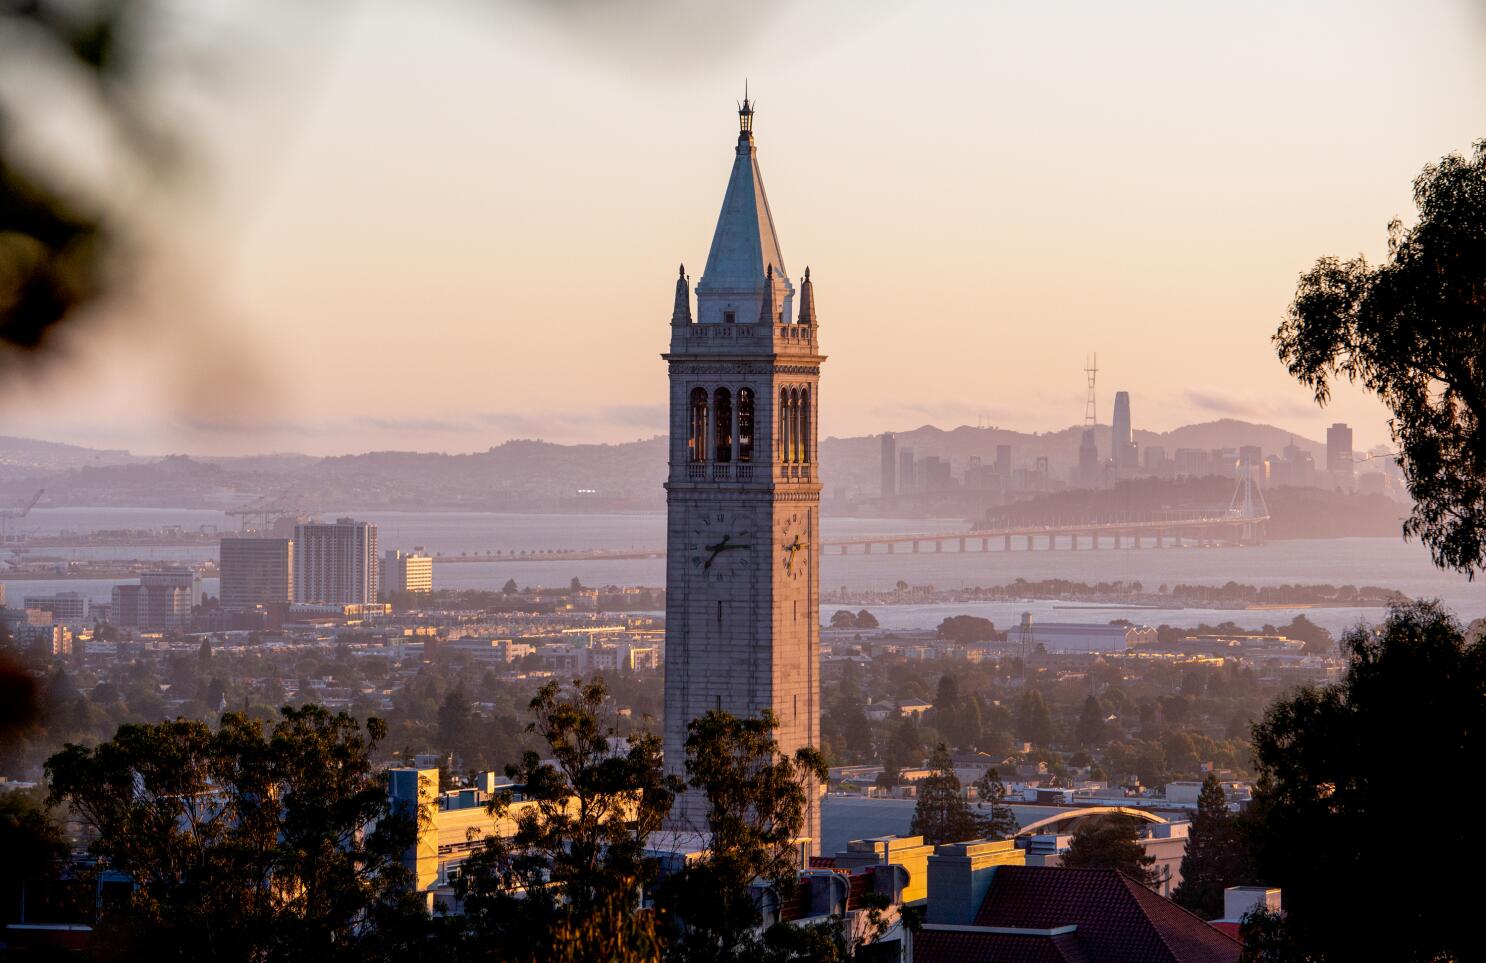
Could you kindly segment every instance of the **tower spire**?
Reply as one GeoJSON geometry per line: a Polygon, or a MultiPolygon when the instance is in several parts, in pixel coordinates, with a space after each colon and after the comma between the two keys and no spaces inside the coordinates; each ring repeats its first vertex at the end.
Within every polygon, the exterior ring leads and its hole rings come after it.
{"type": "Polygon", "coordinates": [[[798,323],[806,325],[815,325],[816,317],[813,295],[813,283],[811,279],[810,270],[807,265],[804,273],[800,291],[800,305],[798,319],[798,323]]]}
{"type": "Polygon", "coordinates": [[[684,264],[681,263],[675,291],[675,301],[672,320],[672,324],[688,324],[692,323],[689,286],[685,271],[684,264]]]}
{"type": "Polygon", "coordinates": [[[773,268],[770,264],[766,271],[764,279],[764,292],[761,301],[759,323],[772,324],[776,318],[778,313],[775,305],[773,268]]]}

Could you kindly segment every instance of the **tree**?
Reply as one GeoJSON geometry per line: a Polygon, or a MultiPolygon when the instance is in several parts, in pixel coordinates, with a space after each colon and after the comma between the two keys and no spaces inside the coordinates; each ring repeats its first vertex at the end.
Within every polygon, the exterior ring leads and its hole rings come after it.
{"type": "MultiPolygon", "coordinates": [[[[535,803],[516,815],[516,831],[509,840],[492,835],[464,865],[457,889],[465,905],[463,939],[476,955],[512,960],[635,961],[659,959],[661,943],[653,914],[640,911],[640,891],[654,879],[656,867],[645,851],[650,834],[660,829],[681,786],[678,779],[664,775],[659,738],[647,733],[631,737],[623,750],[610,745],[613,728],[599,721],[608,693],[601,679],[563,690],[554,681],[544,685],[528,706],[535,719],[527,728],[546,744],[552,763],[530,750],[507,773],[524,786],[524,798],[535,803]]],[[[510,799],[501,794],[489,803],[493,815],[510,814],[510,799]]]]}
{"type": "Polygon", "coordinates": [[[855,614],[848,610],[842,609],[835,612],[832,616],[830,622],[831,627],[837,629],[849,629],[857,627],[857,618],[855,614]]]}
{"type": "Polygon", "coordinates": [[[778,722],[768,709],[757,719],[741,719],[715,709],[689,723],[686,747],[687,784],[706,799],[704,854],[662,883],[656,900],[672,930],[666,959],[690,962],[756,960],[767,955],[756,931],[762,916],[750,889],[756,880],[780,895],[793,883],[799,856],[794,844],[803,826],[808,794],[828,777],[824,762],[813,748],[803,747],[790,756],[781,752],[774,735],[778,722]]]}
{"type": "Polygon", "coordinates": [[[1305,643],[1304,652],[1311,654],[1330,655],[1335,653],[1335,640],[1329,631],[1311,621],[1304,614],[1299,614],[1288,624],[1279,628],[1278,631],[1285,636],[1305,643]]]}
{"type": "MultiPolygon", "coordinates": [[[[1328,960],[1468,958],[1480,944],[1473,893],[1444,879],[1409,874],[1414,861],[1395,844],[1399,817],[1395,760],[1406,759],[1417,772],[1454,773],[1486,753],[1486,646],[1466,639],[1459,622],[1434,602],[1415,602],[1392,609],[1382,625],[1355,628],[1341,640],[1348,664],[1340,682],[1324,688],[1306,688],[1272,704],[1253,732],[1257,787],[1244,824],[1258,880],[1284,889],[1287,927],[1303,951],[1328,960]],[[1408,920],[1401,926],[1358,927],[1358,919],[1408,920]],[[1380,879],[1408,879],[1408,885],[1375,888],[1380,879]],[[1408,712],[1414,698],[1427,698],[1427,707],[1408,712]]],[[[1468,820],[1444,820],[1432,825],[1432,845],[1464,866],[1486,862],[1486,843],[1468,820]]]]}
{"type": "Polygon", "coordinates": [[[1473,575],[1486,567],[1486,364],[1486,301],[1481,294],[1486,285],[1486,141],[1478,141],[1469,160],[1455,153],[1425,167],[1412,188],[1419,221],[1406,231],[1396,219],[1389,226],[1388,258],[1374,268],[1361,257],[1344,262],[1329,256],[1301,277],[1287,317],[1273,337],[1278,353],[1292,375],[1312,390],[1319,405],[1329,401],[1332,383],[1340,377],[1360,383],[1390,408],[1390,428],[1414,506],[1403,530],[1427,544],[1436,564],[1473,575]]]}
{"type": "Polygon", "coordinates": [[[982,817],[982,832],[987,838],[1004,839],[1012,837],[1019,828],[1019,821],[1011,808],[1006,802],[1007,790],[995,767],[988,769],[976,783],[977,793],[981,807],[989,806],[989,815],[982,817]]]}
{"type": "Polygon", "coordinates": [[[865,609],[860,609],[856,615],[856,628],[863,629],[874,629],[879,627],[879,621],[871,612],[865,609]]]}
{"type": "Polygon", "coordinates": [[[1224,791],[1216,776],[1209,774],[1203,782],[1181,867],[1182,881],[1173,894],[1174,901],[1210,919],[1216,918],[1223,912],[1223,890],[1228,886],[1239,885],[1246,881],[1246,862],[1235,818],[1228,810],[1224,791]]]}
{"type": "Polygon", "coordinates": [[[936,629],[938,638],[963,644],[991,641],[997,637],[994,625],[990,620],[978,616],[959,615],[945,618],[936,629]]]}
{"type": "Polygon", "coordinates": [[[1080,746],[1091,749],[1102,746],[1105,741],[1105,710],[1096,696],[1089,694],[1084,702],[1076,728],[1076,737],[1080,746]]]}
{"type": "Polygon", "coordinates": [[[892,732],[883,756],[884,766],[895,771],[910,767],[916,767],[922,763],[923,738],[916,720],[912,715],[902,717],[892,732]]]}
{"type": "Polygon", "coordinates": [[[438,711],[438,744],[443,753],[452,753],[464,760],[468,752],[474,731],[474,721],[470,708],[470,702],[462,686],[456,686],[446,696],[438,711]]]}
{"type": "Polygon", "coordinates": [[[513,577],[505,582],[501,590],[502,594],[509,596],[518,593],[518,585],[513,577]]]}
{"type": "MultiPolygon", "coordinates": [[[[23,888],[26,884],[54,878],[68,851],[66,840],[37,797],[25,789],[13,789],[0,793],[0,852],[5,854],[6,871],[0,878],[0,924],[19,922],[23,888]]],[[[38,918],[35,891],[28,894],[32,921],[38,918]]]]}
{"type": "Polygon", "coordinates": [[[961,784],[954,771],[947,747],[941,742],[930,757],[929,763],[932,773],[919,783],[917,800],[909,834],[922,836],[933,845],[976,839],[983,835],[982,823],[968,805],[962,792],[961,784]]]}
{"type": "Polygon", "coordinates": [[[1155,857],[1147,854],[1140,842],[1140,828],[1135,819],[1121,814],[1088,819],[1075,831],[1068,852],[1062,857],[1061,866],[1073,868],[1116,869],[1149,886],[1157,882],[1154,867],[1155,857]]]}
{"type": "Polygon", "coordinates": [[[1016,734],[1019,739],[1039,747],[1044,747],[1050,743],[1052,735],[1052,721],[1047,705],[1040,692],[1034,689],[1024,693],[1019,708],[1016,724],[1016,734]]]}
{"type": "Polygon", "coordinates": [[[320,705],[285,709],[272,731],[240,714],[228,713],[216,732],[196,720],[125,726],[95,749],[70,744],[46,762],[51,804],[66,804],[87,828],[98,867],[125,873],[135,885],[125,902],[105,916],[94,941],[127,958],[227,961],[306,959],[329,960],[383,959],[404,951],[395,934],[417,930],[426,915],[409,886],[401,858],[413,840],[413,822],[392,812],[383,775],[371,765],[371,755],[386,730],[380,720],[370,719],[364,727],[346,714],[333,715],[320,705]]]}

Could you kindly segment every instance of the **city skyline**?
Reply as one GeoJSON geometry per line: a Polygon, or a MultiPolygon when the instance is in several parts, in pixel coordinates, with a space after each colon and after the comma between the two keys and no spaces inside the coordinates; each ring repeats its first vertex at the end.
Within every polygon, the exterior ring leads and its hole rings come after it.
{"type": "MultiPolygon", "coordinates": [[[[1385,440],[1381,408],[1347,387],[1323,410],[1286,374],[1268,342],[1301,273],[1320,255],[1383,254],[1387,219],[1412,214],[1406,185],[1430,159],[1469,147],[1480,110],[1468,96],[1486,77],[1472,53],[1482,23],[1468,3],[1440,2],[1428,18],[1380,4],[1346,8],[1348,30],[1334,30],[1339,8],[1250,8],[1240,16],[1143,6],[1119,11],[918,10],[765,8],[754,17],[692,14],[663,3],[629,26],[572,8],[550,16],[527,9],[498,33],[480,13],[363,8],[274,46],[262,39],[283,11],[258,23],[236,83],[205,126],[203,174],[149,220],[146,273],[127,302],[104,307],[117,321],[73,336],[73,363],[0,392],[0,432],[148,452],[479,450],[515,436],[590,442],[653,436],[664,430],[663,367],[643,341],[676,260],[697,266],[726,156],[689,132],[714,123],[749,75],[771,138],[763,159],[781,171],[771,184],[790,251],[828,250],[812,268],[833,293],[819,308],[840,361],[840,403],[825,415],[825,436],[987,421],[1027,431],[1056,430],[1078,421],[1083,355],[1099,350],[1106,384],[1130,390],[1149,429],[1226,417],[1274,423],[1317,439],[1333,421],[1354,424],[1360,449],[1385,440]],[[532,358],[556,339],[573,377],[545,382],[532,358]],[[654,47],[697,40],[696,54],[636,73],[654,47]],[[789,52],[802,36],[813,46],[807,66],[789,52]]],[[[69,142],[61,123],[17,128],[42,149],[69,142]]]]}

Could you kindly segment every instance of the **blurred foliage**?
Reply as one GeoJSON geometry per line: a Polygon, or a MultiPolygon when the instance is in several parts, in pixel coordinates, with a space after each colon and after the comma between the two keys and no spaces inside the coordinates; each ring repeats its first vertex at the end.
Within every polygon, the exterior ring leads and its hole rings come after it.
{"type": "Polygon", "coordinates": [[[117,236],[96,204],[89,204],[54,167],[23,162],[10,135],[14,119],[37,105],[35,100],[18,95],[55,76],[85,88],[103,121],[137,150],[154,140],[131,92],[139,61],[133,54],[141,35],[138,24],[149,16],[153,6],[144,0],[95,0],[86,3],[55,0],[0,0],[0,68],[4,73],[6,99],[0,102],[0,370],[17,367],[55,344],[55,331],[101,293],[105,282],[105,258],[117,236]]]}

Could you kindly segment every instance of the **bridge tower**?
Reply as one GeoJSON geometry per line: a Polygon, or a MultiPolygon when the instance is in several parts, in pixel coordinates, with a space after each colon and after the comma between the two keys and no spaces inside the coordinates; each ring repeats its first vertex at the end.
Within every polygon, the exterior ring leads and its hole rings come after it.
{"type": "Polygon", "coordinates": [[[1264,541],[1264,520],[1270,515],[1261,488],[1254,479],[1253,474],[1257,466],[1245,462],[1239,469],[1239,476],[1229,507],[1229,514],[1243,521],[1240,540],[1244,544],[1256,544],[1264,541]]]}

